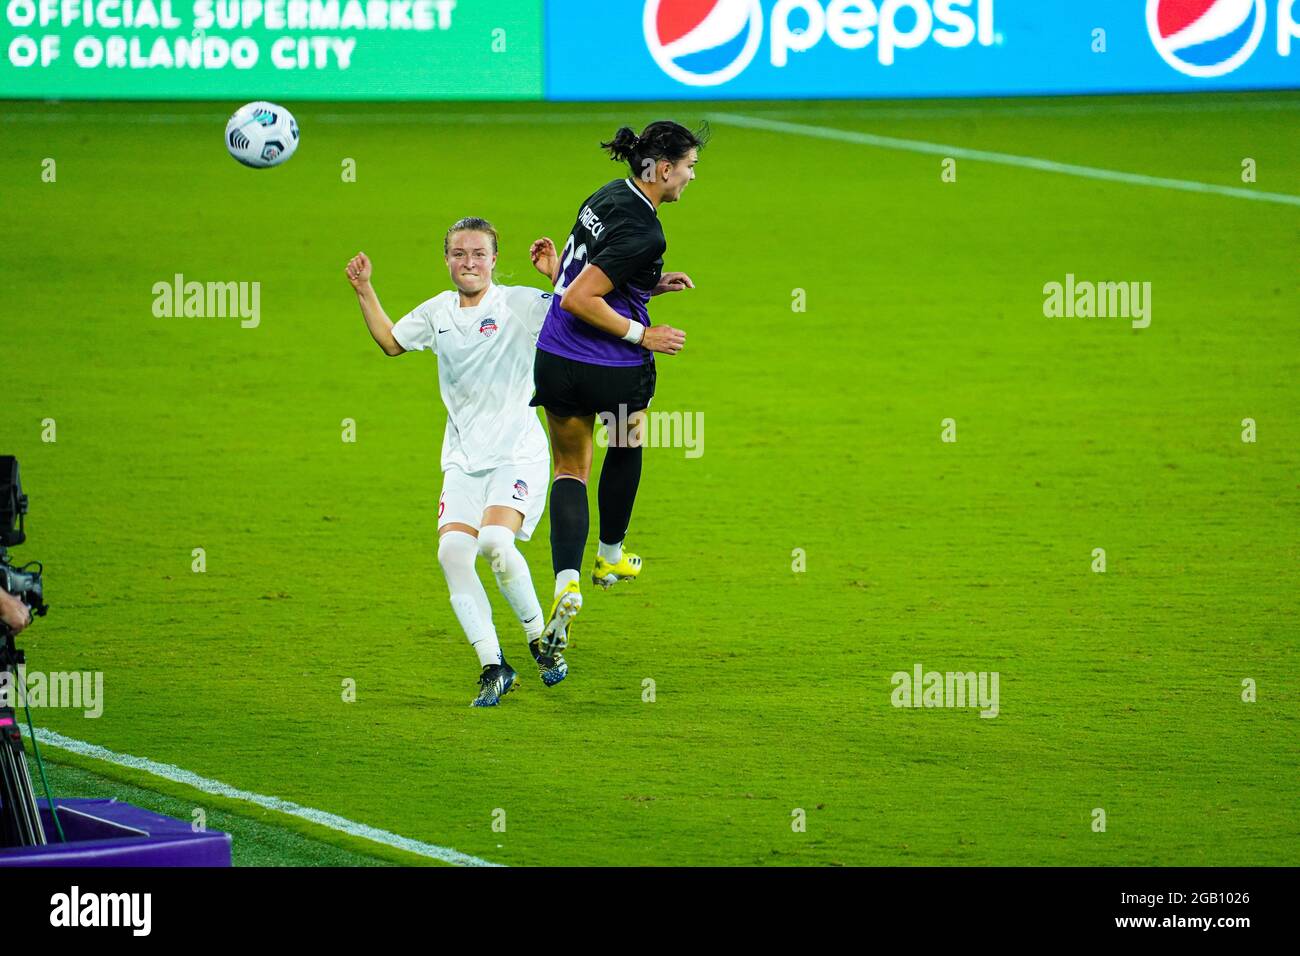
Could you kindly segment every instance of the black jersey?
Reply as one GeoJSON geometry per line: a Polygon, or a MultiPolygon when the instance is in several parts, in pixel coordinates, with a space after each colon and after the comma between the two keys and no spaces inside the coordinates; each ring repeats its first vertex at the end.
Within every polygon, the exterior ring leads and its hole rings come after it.
{"type": "Polygon", "coordinates": [[[572,232],[561,253],[561,272],[550,309],[538,340],[538,349],[586,363],[611,366],[639,365],[651,359],[649,351],[596,328],[561,308],[562,293],[589,262],[602,270],[615,287],[604,299],[617,313],[649,327],[647,303],[662,274],[666,241],[654,206],[630,178],[610,182],[583,202],[572,232]]]}

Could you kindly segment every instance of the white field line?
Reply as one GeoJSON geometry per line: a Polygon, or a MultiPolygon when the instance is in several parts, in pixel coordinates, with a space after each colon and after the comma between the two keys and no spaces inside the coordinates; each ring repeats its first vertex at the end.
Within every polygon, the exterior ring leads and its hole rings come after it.
{"type": "Polygon", "coordinates": [[[858,120],[891,119],[975,119],[994,116],[1015,118],[1086,117],[1117,115],[1140,115],[1270,112],[1300,112],[1300,98],[1272,100],[1193,100],[1172,102],[1138,103],[1109,102],[1103,97],[1089,103],[1070,102],[1017,104],[1012,99],[999,106],[962,105],[960,101],[908,106],[892,106],[867,103],[846,109],[847,104],[812,101],[803,105],[793,102],[776,109],[745,109],[745,114],[792,120],[821,117],[858,120]]]}
{"type": "Polygon", "coordinates": [[[299,805],[290,801],[242,790],[181,768],[140,757],[116,753],[100,746],[71,738],[45,728],[36,728],[39,743],[147,773],[192,787],[206,793],[248,803],[299,818],[333,830],[450,864],[464,866],[496,866],[500,865],[445,847],[426,843],[353,821],[334,814],[299,805]]]}
{"type": "Polygon", "coordinates": [[[1004,153],[973,149],[925,141],[877,135],[863,132],[766,119],[754,116],[728,113],[713,113],[708,117],[716,122],[760,130],[954,158],[961,158],[1103,181],[1205,194],[1219,195],[1248,200],[1300,206],[1300,196],[1170,178],[1144,175],[1004,153]]]}

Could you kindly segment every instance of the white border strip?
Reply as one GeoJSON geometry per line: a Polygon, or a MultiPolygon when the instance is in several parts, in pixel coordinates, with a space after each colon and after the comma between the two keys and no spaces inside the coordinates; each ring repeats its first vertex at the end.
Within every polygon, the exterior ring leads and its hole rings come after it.
{"type": "MultiPolygon", "coordinates": [[[[97,745],[70,738],[45,728],[37,728],[37,739],[40,744],[53,746],[78,754],[144,772],[218,796],[250,803],[264,808],[296,817],[333,830],[453,865],[491,867],[500,865],[445,847],[422,842],[289,801],[246,791],[174,766],[139,757],[117,753],[97,745]]],[[[22,725],[22,732],[27,735],[27,728],[22,725]]]]}
{"type": "Polygon", "coordinates": [[[1104,181],[1269,202],[1300,207],[1300,196],[1117,171],[1010,154],[972,149],[924,141],[898,138],[820,126],[815,126],[728,113],[712,113],[709,118],[718,122],[755,129],[955,158],[962,158],[1104,181]]]}

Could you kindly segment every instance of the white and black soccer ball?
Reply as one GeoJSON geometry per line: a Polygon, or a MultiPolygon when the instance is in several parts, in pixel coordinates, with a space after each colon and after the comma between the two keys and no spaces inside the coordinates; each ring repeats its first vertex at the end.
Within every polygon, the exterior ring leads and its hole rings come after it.
{"type": "Polygon", "coordinates": [[[248,167],[265,168],[281,165],[293,155],[298,145],[299,133],[297,123],[290,112],[277,104],[264,101],[256,101],[243,106],[234,113],[227,124],[225,134],[226,145],[232,157],[248,167]]]}

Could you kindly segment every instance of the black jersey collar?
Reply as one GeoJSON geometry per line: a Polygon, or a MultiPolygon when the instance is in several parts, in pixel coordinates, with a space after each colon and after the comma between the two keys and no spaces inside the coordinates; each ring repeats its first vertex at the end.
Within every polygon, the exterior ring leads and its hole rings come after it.
{"type": "Polygon", "coordinates": [[[654,205],[635,184],[630,177],[623,180],[628,186],[651,210],[657,217],[657,211],[654,205]]]}

